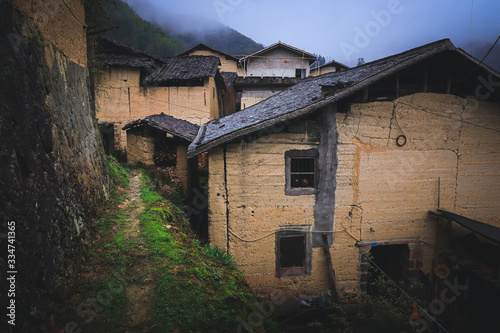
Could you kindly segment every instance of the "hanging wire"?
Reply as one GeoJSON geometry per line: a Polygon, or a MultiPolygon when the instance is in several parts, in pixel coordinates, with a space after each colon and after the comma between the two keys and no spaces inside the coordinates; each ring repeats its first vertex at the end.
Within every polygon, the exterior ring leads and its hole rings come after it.
{"type": "Polygon", "coordinates": [[[86,24],[81,22],[73,12],[66,2],[65,0],[62,0],[63,3],[69,11],[75,20],[82,25],[84,29],[87,28],[86,24]]]}
{"type": "Polygon", "coordinates": [[[444,332],[449,333],[443,326],[428,313],[427,312],[422,306],[418,304],[416,300],[414,299],[407,293],[378,266],[366,253],[363,253],[363,257],[366,259],[378,270],[389,280],[400,290],[403,295],[415,304],[425,315],[428,320],[432,320],[436,325],[444,331],[444,332]]]}
{"type": "Polygon", "coordinates": [[[465,79],[475,72],[483,63],[493,49],[496,45],[500,39],[500,35],[499,35],[496,40],[490,48],[486,54],[482,59],[477,65],[474,69],[472,69],[469,73],[462,77],[458,79],[453,80],[454,82],[461,81],[465,79]]]}
{"type": "Polygon", "coordinates": [[[400,104],[405,105],[419,111],[425,112],[436,116],[445,118],[457,121],[459,121],[466,124],[474,126],[493,131],[500,132],[500,130],[498,129],[493,128],[477,124],[460,119],[447,116],[443,115],[430,111],[424,109],[418,108],[412,105],[402,102],[398,102],[396,105],[400,104]]]}

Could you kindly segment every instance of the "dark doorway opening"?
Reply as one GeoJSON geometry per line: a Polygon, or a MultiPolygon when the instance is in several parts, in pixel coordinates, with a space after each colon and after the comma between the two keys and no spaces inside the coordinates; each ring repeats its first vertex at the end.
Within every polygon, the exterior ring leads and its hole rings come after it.
{"type": "MultiPolygon", "coordinates": [[[[370,253],[372,257],[372,261],[394,281],[399,282],[405,280],[405,269],[407,265],[409,254],[409,249],[407,244],[398,244],[396,245],[386,245],[371,247],[370,253]]],[[[374,294],[373,283],[379,276],[384,275],[375,267],[371,268],[368,280],[368,294],[374,294]]]]}

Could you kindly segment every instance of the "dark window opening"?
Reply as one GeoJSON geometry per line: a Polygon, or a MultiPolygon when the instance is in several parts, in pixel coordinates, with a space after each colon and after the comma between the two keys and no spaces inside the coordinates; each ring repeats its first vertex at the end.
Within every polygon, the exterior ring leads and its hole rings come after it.
{"type": "Polygon", "coordinates": [[[291,158],[291,168],[290,172],[291,180],[291,188],[314,188],[315,182],[314,180],[315,176],[315,158],[291,158]]]}
{"type": "Polygon", "coordinates": [[[296,69],[296,73],[295,77],[300,79],[304,79],[306,75],[306,69],[296,69]]]}
{"type": "Polygon", "coordinates": [[[295,275],[304,275],[309,274],[310,270],[311,254],[309,247],[310,245],[308,241],[306,233],[293,231],[281,231],[276,236],[276,255],[277,253],[276,264],[277,276],[281,277],[295,275]]]}
{"type": "Polygon", "coordinates": [[[299,268],[304,268],[306,256],[305,252],[306,248],[305,241],[305,236],[289,236],[285,237],[281,237],[279,243],[279,247],[280,256],[279,261],[281,269],[288,269],[296,267],[299,268]]]}

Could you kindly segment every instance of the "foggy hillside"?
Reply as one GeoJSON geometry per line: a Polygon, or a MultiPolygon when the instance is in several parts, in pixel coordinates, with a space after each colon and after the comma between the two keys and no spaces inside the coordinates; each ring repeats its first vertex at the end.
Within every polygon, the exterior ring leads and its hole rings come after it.
{"type": "Polygon", "coordinates": [[[168,34],[176,38],[188,47],[191,47],[201,42],[215,48],[233,55],[245,55],[253,53],[265,47],[244,35],[214,20],[204,18],[195,16],[182,15],[174,13],[169,13],[159,9],[147,1],[133,0],[129,0],[128,3],[140,17],[154,23],[165,30],[168,34]]]}

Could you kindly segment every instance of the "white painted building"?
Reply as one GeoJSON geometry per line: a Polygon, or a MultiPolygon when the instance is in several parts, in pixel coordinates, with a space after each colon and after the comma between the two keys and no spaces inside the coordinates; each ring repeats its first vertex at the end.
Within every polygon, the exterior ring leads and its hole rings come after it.
{"type": "Polygon", "coordinates": [[[241,92],[241,108],[243,109],[255,104],[297,83],[301,79],[308,77],[310,73],[310,65],[316,61],[315,55],[296,48],[281,42],[278,42],[255,53],[242,58],[240,62],[243,68],[244,76],[237,79],[236,86],[241,92]]]}

